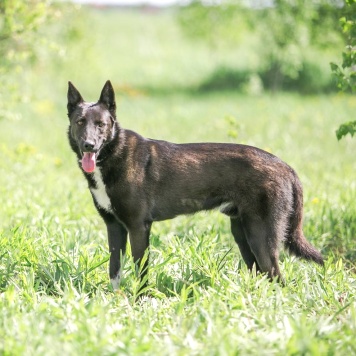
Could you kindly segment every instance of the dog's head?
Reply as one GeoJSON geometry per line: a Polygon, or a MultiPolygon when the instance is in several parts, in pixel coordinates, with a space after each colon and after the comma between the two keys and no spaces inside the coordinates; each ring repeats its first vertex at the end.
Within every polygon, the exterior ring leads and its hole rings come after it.
{"type": "Polygon", "coordinates": [[[107,81],[103,88],[98,102],[94,103],[86,102],[78,91],[70,81],[68,84],[68,102],[67,106],[70,123],[69,133],[70,137],[77,147],[82,157],[81,158],[82,167],[85,172],[90,173],[95,171],[97,159],[103,147],[113,139],[116,133],[117,128],[115,96],[113,88],[110,81],[107,81]]]}

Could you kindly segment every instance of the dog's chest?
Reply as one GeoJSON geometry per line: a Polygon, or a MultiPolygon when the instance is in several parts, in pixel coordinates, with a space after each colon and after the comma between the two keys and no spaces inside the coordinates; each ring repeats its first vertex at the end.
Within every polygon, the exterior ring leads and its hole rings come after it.
{"type": "Polygon", "coordinates": [[[99,168],[98,168],[94,171],[93,176],[95,183],[95,187],[91,187],[90,189],[97,203],[100,207],[108,212],[112,212],[112,208],[110,199],[106,191],[106,188],[104,183],[103,180],[101,172],[99,168]]]}

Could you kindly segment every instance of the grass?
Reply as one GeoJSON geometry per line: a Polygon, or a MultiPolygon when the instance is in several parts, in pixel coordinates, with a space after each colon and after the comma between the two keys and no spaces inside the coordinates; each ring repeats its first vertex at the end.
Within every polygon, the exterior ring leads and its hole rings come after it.
{"type": "MultiPolygon", "coordinates": [[[[32,94],[30,102],[17,103],[14,109],[19,119],[0,122],[0,222],[0,353],[6,355],[154,355],[343,355],[356,353],[355,252],[356,219],[355,142],[349,138],[337,143],[334,130],[355,113],[354,97],[339,95],[301,97],[295,94],[247,96],[233,91],[200,93],[190,90],[210,76],[222,59],[221,53],[211,61],[211,49],[183,40],[170,13],[102,12],[85,12],[86,19],[96,31],[69,46],[63,63],[44,60],[26,73],[28,92],[32,94]],[[321,250],[326,258],[325,269],[283,255],[280,264],[287,283],[284,288],[248,272],[229,232],[228,220],[216,212],[204,213],[155,224],[152,229],[149,286],[149,296],[136,300],[139,285],[129,255],[125,262],[123,282],[118,293],[112,292],[107,272],[108,251],[104,225],[95,211],[85,182],[66,141],[66,79],[72,79],[87,100],[95,100],[107,78],[112,79],[118,94],[118,116],[122,126],[136,130],[145,136],[182,142],[195,141],[222,141],[252,144],[277,154],[296,169],[303,183],[305,192],[305,217],[304,230],[310,241],[321,250]],[[83,53],[88,54],[88,63],[83,64],[83,53]]],[[[228,53],[226,57],[230,62],[235,54],[228,53]]],[[[89,31],[84,21],[80,26],[89,31]]]]}

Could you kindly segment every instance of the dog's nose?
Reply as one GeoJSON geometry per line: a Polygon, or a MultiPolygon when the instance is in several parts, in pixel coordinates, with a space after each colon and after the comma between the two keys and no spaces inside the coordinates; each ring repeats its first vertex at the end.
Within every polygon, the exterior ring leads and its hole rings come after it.
{"type": "Polygon", "coordinates": [[[92,150],[93,152],[94,147],[94,143],[91,141],[85,141],[83,146],[85,151],[91,152],[92,150]]]}

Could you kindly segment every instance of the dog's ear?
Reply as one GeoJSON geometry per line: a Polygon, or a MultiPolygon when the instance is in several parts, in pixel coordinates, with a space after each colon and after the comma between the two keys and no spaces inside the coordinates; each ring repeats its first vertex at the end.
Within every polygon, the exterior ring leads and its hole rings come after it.
{"type": "Polygon", "coordinates": [[[99,101],[100,103],[104,104],[113,116],[114,118],[116,115],[116,110],[115,95],[114,90],[110,81],[109,79],[105,84],[102,90],[99,101]]]}
{"type": "Polygon", "coordinates": [[[68,101],[67,106],[68,112],[68,116],[74,111],[78,104],[82,103],[84,101],[80,93],[79,92],[71,82],[69,80],[68,85],[68,91],[67,95],[68,101]]]}

